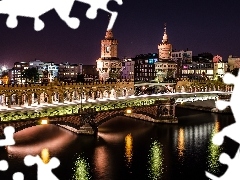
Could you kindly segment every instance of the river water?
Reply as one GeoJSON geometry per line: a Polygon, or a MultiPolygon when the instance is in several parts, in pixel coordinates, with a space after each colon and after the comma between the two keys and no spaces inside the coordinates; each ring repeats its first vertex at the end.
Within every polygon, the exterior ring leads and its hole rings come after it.
{"type": "Polygon", "coordinates": [[[0,159],[7,159],[10,168],[6,171],[0,171],[0,178],[6,180],[12,180],[12,175],[16,172],[22,172],[24,175],[24,180],[35,180],[37,176],[37,165],[29,166],[24,165],[23,158],[27,155],[38,155],[47,163],[51,157],[57,157],[61,162],[60,166],[51,171],[61,180],[147,180],[176,180],[180,179],[191,180],[195,179],[203,180],[208,179],[205,175],[205,170],[217,176],[222,175],[228,167],[218,162],[219,155],[223,152],[228,153],[233,158],[239,145],[226,137],[223,146],[215,146],[211,140],[214,134],[218,132],[229,124],[234,123],[234,119],[232,115],[223,115],[183,109],[177,109],[177,115],[179,118],[179,124],[155,124],[125,117],[117,117],[107,122],[99,127],[98,137],[77,135],[54,125],[45,125],[29,128],[19,132],[15,133],[14,137],[16,141],[16,145],[5,147],[0,149],[0,159]]]}

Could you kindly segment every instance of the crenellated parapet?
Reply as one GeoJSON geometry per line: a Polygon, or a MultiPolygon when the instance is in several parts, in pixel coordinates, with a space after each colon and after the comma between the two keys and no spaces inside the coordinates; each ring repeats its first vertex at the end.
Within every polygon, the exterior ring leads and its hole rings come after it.
{"type": "Polygon", "coordinates": [[[0,85],[0,104],[4,106],[8,106],[10,109],[12,105],[17,105],[21,106],[26,104],[30,106],[35,103],[38,104],[47,103],[51,104],[55,102],[58,103],[63,103],[66,101],[72,102],[74,100],[82,100],[86,101],[90,99],[94,99],[98,98],[101,99],[105,97],[110,97],[111,95],[115,97],[126,97],[133,94],[134,86],[134,82],[126,81],[122,81],[118,80],[117,82],[101,82],[103,81],[95,82],[73,83],[66,83],[60,82],[56,80],[48,84],[26,84],[0,85]]]}

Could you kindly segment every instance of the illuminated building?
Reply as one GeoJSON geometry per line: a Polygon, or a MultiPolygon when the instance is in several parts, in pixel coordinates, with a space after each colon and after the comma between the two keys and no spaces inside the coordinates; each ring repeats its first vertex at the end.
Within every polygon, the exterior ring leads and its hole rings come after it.
{"type": "Polygon", "coordinates": [[[187,63],[182,64],[182,68],[181,66],[182,72],[181,77],[185,78],[194,79],[206,79],[206,78],[211,80],[216,79],[214,80],[218,79],[219,76],[221,79],[226,72],[228,67],[227,65],[228,64],[223,62],[221,56],[217,56],[219,55],[212,57],[213,60],[200,58],[198,58],[202,60],[200,61],[193,61],[191,64],[187,63]]]}
{"type": "Polygon", "coordinates": [[[132,80],[133,82],[134,78],[134,70],[135,60],[134,62],[132,58],[124,58],[122,62],[123,69],[122,72],[122,77],[123,79],[132,80]]]}
{"type": "Polygon", "coordinates": [[[22,77],[22,73],[24,70],[29,68],[29,63],[27,62],[16,62],[15,61],[14,66],[10,71],[10,75],[11,79],[12,82],[17,84],[21,84],[25,83],[26,79],[22,77]]]}
{"type": "Polygon", "coordinates": [[[118,42],[113,36],[112,30],[107,30],[109,31],[106,31],[105,39],[101,40],[101,59],[100,57],[97,61],[96,59],[97,66],[97,70],[99,73],[99,80],[105,81],[109,79],[117,79],[121,78],[122,65],[122,61],[118,58],[117,54],[117,50],[118,42]]]}
{"type": "Polygon", "coordinates": [[[78,73],[79,74],[82,74],[82,64],[71,64],[68,62],[64,63],[59,64],[58,77],[60,81],[69,82],[75,82],[77,78],[78,73]]]}
{"type": "Polygon", "coordinates": [[[40,60],[35,59],[34,61],[30,61],[29,64],[29,68],[33,67],[37,69],[39,74],[39,81],[42,82],[51,82],[53,81],[56,76],[57,78],[58,72],[58,65],[57,65],[53,62],[43,62],[40,60]]]}
{"type": "Polygon", "coordinates": [[[172,45],[169,43],[166,29],[166,25],[165,23],[164,32],[164,33],[162,41],[163,42],[158,45],[159,54],[159,58],[157,62],[155,64],[155,70],[157,74],[156,75],[159,82],[161,82],[165,80],[165,79],[174,78],[175,78],[175,76],[177,68],[177,64],[172,58],[172,45]]]}
{"type": "Polygon", "coordinates": [[[138,55],[134,58],[133,59],[135,63],[134,68],[134,81],[149,81],[154,80],[155,76],[156,76],[155,67],[154,63],[158,61],[158,54],[156,53],[150,53],[148,54],[142,54],[138,55]]]}

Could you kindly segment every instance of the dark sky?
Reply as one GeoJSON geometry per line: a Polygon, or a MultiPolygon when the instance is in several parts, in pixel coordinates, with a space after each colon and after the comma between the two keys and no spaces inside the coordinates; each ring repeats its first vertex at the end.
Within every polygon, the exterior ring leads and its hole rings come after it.
{"type": "MultiPolygon", "coordinates": [[[[123,5],[119,6],[115,2],[111,1],[108,5],[109,9],[118,11],[118,17],[114,25],[113,30],[114,37],[119,40],[118,53],[120,59],[124,56],[133,57],[138,54],[157,52],[157,45],[162,41],[164,22],[167,22],[167,31],[170,42],[175,50],[188,49],[193,51],[193,55],[203,52],[210,52],[214,55],[221,55],[226,61],[229,54],[240,55],[239,49],[240,45],[240,16],[239,11],[240,5],[240,1],[232,0],[215,1],[213,0],[196,0],[192,1],[186,0],[123,0],[123,5]]],[[[36,58],[46,62],[51,61],[58,63],[63,62],[90,64],[95,64],[95,60],[100,57],[100,40],[104,38],[108,22],[108,13],[99,10],[97,18],[93,20],[88,19],[85,14],[89,6],[80,2],[76,1],[69,16],[78,17],[81,21],[79,28],[75,30],[67,26],[58,16],[54,10],[48,12],[40,17],[45,23],[45,27],[42,31],[36,32],[33,27],[33,18],[18,17],[18,25],[16,29],[11,29],[6,26],[7,15],[0,15],[0,65],[5,64],[12,66],[14,61],[30,61],[36,58]]]]}

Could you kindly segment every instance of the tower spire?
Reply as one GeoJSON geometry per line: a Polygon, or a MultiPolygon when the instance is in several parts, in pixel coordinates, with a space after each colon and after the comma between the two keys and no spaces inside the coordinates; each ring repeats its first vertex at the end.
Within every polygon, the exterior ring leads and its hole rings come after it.
{"type": "Polygon", "coordinates": [[[164,33],[162,43],[168,43],[168,39],[166,27],[166,23],[164,23],[164,33]]]}

